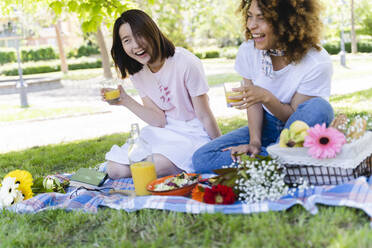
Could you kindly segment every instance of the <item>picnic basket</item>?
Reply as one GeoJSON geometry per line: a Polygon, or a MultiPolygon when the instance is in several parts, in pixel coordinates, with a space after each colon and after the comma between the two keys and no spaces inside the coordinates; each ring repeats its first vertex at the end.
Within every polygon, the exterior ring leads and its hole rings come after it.
{"type": "Polygon", "coordinates": [[[359,139],[350,143],[345,144],[342,148],[341,152],[334,158],[328,159],[318,159],[310,157],[307,153],[308,149],[303,147],[293,148],[283,148],[276,144],[268,147],[267,150],[269,154],[285,167],[286,175],[284,179],[285,183],[292,185],[294,184],[298,184],[305,180],[311,185],[334,185],[344,183],[361,176],[370,176],[372,173],[372,132],[368,131],[359,139]]]}

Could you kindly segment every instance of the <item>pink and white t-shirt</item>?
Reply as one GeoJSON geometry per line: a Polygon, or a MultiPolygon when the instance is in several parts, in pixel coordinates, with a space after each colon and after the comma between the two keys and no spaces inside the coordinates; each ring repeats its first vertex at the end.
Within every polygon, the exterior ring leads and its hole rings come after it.
{"type": "Polygon", "coordinates": [[[183,48],[177,46],[174,56],[167,58],[163,66],[158,72],[154,73],[145,65],[142,70],[130,77],[133,84],[139,93],[140,97],[148,97],[161,109],[165,111],[166,116],[178,120],[187,121],[196,118],[196,114],[191,101],[191,97],[202,95],[208,92],[209,89],[206,80],[202,63],[194,54],[183,48]]]}

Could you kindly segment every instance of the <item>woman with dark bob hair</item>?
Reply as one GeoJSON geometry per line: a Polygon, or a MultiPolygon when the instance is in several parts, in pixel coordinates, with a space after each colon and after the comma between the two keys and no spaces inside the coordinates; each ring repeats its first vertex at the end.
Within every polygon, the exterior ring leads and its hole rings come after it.
{"type": "Polygon", "coordinates": [[[323,123],[329,125],[333,118],[333,110],[328,101],[333,70],[330,56],[320,45],[320,38],[322,23],[320,19],[320,12],[321,8],[318,0],[241,0],[239,11],[243,16],[246,41],[242,43],[238,51],[235,63],[235,69],[243,78],[242,86],[235,89],[241,95],[229,98],[241,101],[231,104],[240,109],[247,109],[248,125],[218,138],[203,146],[194,153],[193,160],[193,167],[198,172],[209,172],[224,165],[228,165],[235,161],[237,154],[267,155],[266,148],[269,145],[278,141],[281,130],[288,127],[296,120],[304,121],[310,126],[323,123]]]}
{"type": "MultiPolygon", "coordinates": [[[[140,133],[140,138],[145,145],[142,153],[137,153],[134,161],[140,161],[152,154],[158,176],[172,174],[182,171],[191,172],[191,160],[193,152],[204,144],[220,135],[220,131],[210,109],[207,95],[208,87],[201,61],[194,55],[186,49],[174,46],[172,42],[161,32],[155,23],[144,11],[133,9],[124,12],[115,22],[113,30],[113,42],[111,53],[117,70],[122,78],[130,77],[142,100],[142,105],[126,93],[122,86],[118,86],[120,97],[118,101],[110,104],[121,105],[128,109],[149,125],[143,128],[140,133]]],[[[125,144],[121,147],[114,145],[106,155],[107,165],[106,169],[110,177],[114,179],[131,176],[129,167],[128,148],[129,144],[125,144]]],[[[102,97],[109,88],[105,88],[101,90],[102,97]]]]}

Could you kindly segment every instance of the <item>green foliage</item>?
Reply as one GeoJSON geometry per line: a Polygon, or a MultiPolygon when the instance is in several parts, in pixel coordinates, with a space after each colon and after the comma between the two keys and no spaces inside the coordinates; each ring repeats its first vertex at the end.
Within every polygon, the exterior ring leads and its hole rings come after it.
{"type": "MultiPolygon", "coordinates": [[[[23,67],[23,75],[35,74],[42,73],[53,72],[60,71],[61,69],[60,65],[40,65],[36,66],[27,66],[23,67]]],[[[68,65],[68,69],[71,70],[85,69],[92,68],[100,68],[102,65],[102,61],[98,60],[94,62],[90,62],[70,63],[68,65]]],[[[18,75],[18,68],[14,68],[14,69],[3,70],[1,74],[8,76],[14,76],[18,75]]]]}
{"type": "Polygon", "coordinates": [[[74,58],[87,57],[91,55],[100,54],[100,52],[98,46],[94,44],[90,45],[89,44],[87,45],[83,45],[78,48],[79,49],[69,51],[68,55],[66,56],[69,58],[74,58]]]}
{"type": "Polygon", "coordinates": [[[57,58],[57,55],[52,47],[44,47],[46,48],[32,49],[33,48],[23,49],[21,51],[21,56],[22,62],[35,61],[41,61],[52,60],[57,58]]]}
{"type": "Polygon", "coordinates": [[[205,58],[218,58],[220,56],[219,51],[215,50],[213,51],[206,51],[205,56],[205,58]]]}
{"type": "Polygon", "coordinates": [[[111,0],[107,1],[87,0],[83,1],[67,0],[53,0],[49,2],[49,6],[55,13],[58,17],[64,11],[77,14],[82,23],[81,25],[83,32],[96,32],[100,26],[103,21],[109,26],[111,26],[116,18],[124,11],[134,6],[133,1],[129,0],[111,0]]]}
{"type": "Polygon", "coordinates": [[[5,51],[0,51],[0,65],[8,63],[15,62],[16,60],[16,56],[15,51],[3,50],[5,51]]]}
{"type": "MultiPolygon", "coordinates": [[[[331,43],[326,43],[322,45],[327,51],[330,55],[337,54],[340,52],[340,43],[338,42],[333,42],[331,43]]],[[[358,52],[371,53],[372,53],[372,43],[362,42],[358,42],[357,44],[358,52]]],[[[351,43],[349,42],[345,42],[345,51],[349,53],[351,53],[351,43]]]]}
{"type": "Polygon", "coordinates": [[[201,49],[194,52],[194,53],[198,58],[203,59],[214,58],[218,58],[220,57],[220,53],[219,49],[201,49]]]}

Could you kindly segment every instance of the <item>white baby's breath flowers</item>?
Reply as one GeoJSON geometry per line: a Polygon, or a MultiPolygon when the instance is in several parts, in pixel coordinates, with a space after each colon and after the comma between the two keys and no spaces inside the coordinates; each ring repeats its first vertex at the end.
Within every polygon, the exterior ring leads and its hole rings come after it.
{"type": "Polygon", "coordinates": [[[234,189],[239,192],[238,199],[246,203],[253,203],[268,200],[274,201],[287,194],[289,189],[287,185],[284,182],[285,173],[284,172],[284,168],[275,160],[267,160],[269,161],[261,160],[262,161],[254,160],[245,160],[247,161],[242,161],[236,165],[232,164],[229,166],[225,166],[225,168],[230,168],[234,167],[240,168],[238,173],[238,177],[235,181],[234,189]]]}

